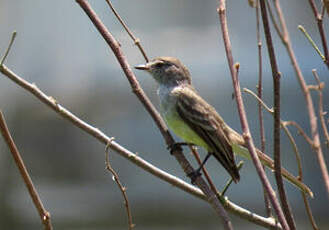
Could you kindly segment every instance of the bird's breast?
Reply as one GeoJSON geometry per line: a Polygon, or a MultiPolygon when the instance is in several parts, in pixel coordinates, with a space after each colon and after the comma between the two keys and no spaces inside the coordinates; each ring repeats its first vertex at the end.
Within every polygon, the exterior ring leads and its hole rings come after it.
{"type": "MultiPolygon", "coordinates": [[[[172,92],[174,88],[171,89],[167,87],[163,88],[160,86],[158,90],[158,94],[160,99],[160,111],[167,124],[172,131],[186,142],[194,144],[208,149],[208,145],[201,139],[199,135],[192,130],[185,122],[178,113],[176,105],[177,103],[177,95],[172,92]]],[[[177,88],[174,89],[177,90],[177,88]]]]}

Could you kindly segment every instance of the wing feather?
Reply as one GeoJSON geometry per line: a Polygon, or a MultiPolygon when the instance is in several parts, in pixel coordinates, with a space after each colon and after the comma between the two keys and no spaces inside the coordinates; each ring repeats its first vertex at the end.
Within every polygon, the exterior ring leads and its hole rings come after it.
{"type": "Polygon", "coordinates": [[[215,157],[223,166],[229,173],[235,181],[239,181],[239,173],[235,163],[232,147],[225,133],[221,127],[223,123],[222,118],[218,114],[215,109],[199,96],[195,90],[189,86],[179,88],[181,92],[177,92],[177,110],[179,115],[189,126],[194,132],[198,134],[209,147],[208,151],[212,153],[215,157]]]}

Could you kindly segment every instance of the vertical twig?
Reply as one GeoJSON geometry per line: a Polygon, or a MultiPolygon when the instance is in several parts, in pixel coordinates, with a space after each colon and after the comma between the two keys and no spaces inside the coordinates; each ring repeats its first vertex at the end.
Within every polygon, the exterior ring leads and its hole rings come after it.
{"type": "MultiPolygon", "coordinates": [[[[297,145],[292,135],[287,127],[286,122],[281,121],[282,128],[283,128],[291,143],[293,147],[295,153],[297,165],[298,167],[298,176],[301,182],[303,179],[302,168],[301,164],[301,160],[300,155],[298,150],[297,145]]],[[[317,226],[314,218],[308,201],[305,193],[303,192],[301,192],[306,210],[306,212],[313,228],[314,230],[318,230],[318,228],[317,226]]]]}
{"type": "Polygon", "coordinates": [[[129,230],[132,230],[135,225],[133,224],[131,211],[130,208],[129,201],[126,192],[126,187],[123,186],[116,171],[113,169],[110,163],[109,156],[109,149],[114,139],[114,137],[112,137],[106,146],[105,151],[105,160],[106,168],[112,175],[114,180],[118,186],[121,192],[124,199],[124,203],[126,210],[128,221],[128,226],[129,230]]]}
{"type": "MultiPolygon", "coordinates": [[[[318,162],[324,182],[328,198],[329,196],[329,176],[327,166],[323,154],[320,139],[320,137],[317,125],[317,119],[311,95],[300,68],[291,45],[289,34],[286,25],[284,17],[281,11],[279,2],[276,0],[276,5],[278,13],[279,19],[282,23],[283,27],[283,33],[285,38],[283,42],[286,48],[294,69],[299,83],[302,91],[305,98],[309,119],[310,123],[312,140],[312,146],[316,154],[318,162]]],[[[310,0],[310,3],[314,2],[310,0]]]]}
{"type": "Polygon", "coordinates": [[[249,127],[246,116],[241,94],[240,86],[234,66],[233,58],[232,54],[231,47],[227,25],[225,0],[220,0],[218,10],[222,32],[222,36],[224,41],[225,49],[231,75],[238,108],[241,124],[243,131],[243,137],[246,143],[257,172],[263,184],[269,195],[270,200],[277,215],[283,229],[289,229],[287,223],[275,194],[268,180],[264,170],[258,157],[256,151],[250,132],[249,127]]]}
{"type": "Polygon", "coordinates": [[[313,75],[316,80],[318,85],[317,89],[319,98],[318,107],[319,105],[319,114],[320,120],[324,135],[326,139],[325,143],[329,148],[329,135],[327,127],[324,116],[326,112],[323,111],[323,98],[322,91],[324,87],[325,86],[323,82],[321,82],[319,77],[315,69],[312,70],[313,75]]]}
{"type": "Polygon", "coordinates": [[[5,53],[0,62],[0,66],[4,66],[3,65],[10,51],[14,41],[16,37],[17,33],[15,30],[12,34],[12,36],[8,46],[5,53]]]}
{"type": "Polygon", "coordinates": [[[53,230],[51,222],[50,213],[45,209],[41,200],[34,186],[31,178],[26,168],[19,152],[12,138],[4,117],[1,111],[0,112],[0,127],[1,133],[11,152],[17,166],[22,177],[31,197],[34,204],[39,214],[42,224],[43,222],[44,228],[46,230],[53,230]]]}
{"type": "MultiPolygon", "coordinates": [[[[302,173],[302,169],[301,158],[298,150],[297,145],[287,126],[291,125],[291,121],[284,121],[280,120],[281,126],[284,130],[290,141],[293,147],[297,163],[298,169],[298,179],[301,183],[303,177],[302,173]]],[[[301,191],[303,198],[306,210],[311,223],[314,229],[314,230],[318,230],[310,208],[306,195],[305,191],[301,191]]],[[[250,90],[245,88],[244,91],[250,94],[256,98],[259,104],[260,103],[271,115],[275,115],[273,109],[271,109],[263,102],[261,98],[260,98],[254,93],[250,90]]],[[[297,127],[298,132],[303,132],[305,136],[304,137],[304,138],[308,138],[304,132],[297,123],[294,122],[294,126],[297,127]]]]}
{"type": "MultiPolygon", "coordinates": [[[[126,58],[121,49],[118,43],[112,35],[107,29],[100,19],[93,10],[87,0],[76,0],[76,1],[88,16],[92,22],[98,30],[112,50],[115,55],[131,86],[133,91],[137,97],[142,103],[149,113],[157,125],[165,141],[168,146],[172,146],[174,144],[174,140],[160,115],[156,110],[153,105],[140,86],[137,80],[128,63],[126,58]]],[[[197,177],[195,183],[204,193],[207,196],[208,200],[220,218],[225,229],[234,229],[227,213],[214,192],[213,192],[202,178],[203,177],[197,177]]],[[[193,172],[194,170],[183,154],[181,149],[178,149],[173,152],[173,154],[186,174],[193,172]]]]}
{"type": "Polygon", "coordinates": [[[323,50],[325,58],[325,61],[324,61],[327,67],[329,68],[329,55],[327,42],[325,33],[323,25],[323,10],[319,14],[319,12],[314,1],[315,0],[309,0],[309,3],[313,12],[315,18],[317,22],[317,25],[321,39],[323,50]]]}
{"type": "Polygon", "coordinates": [[[149,60],[146,54],[146,53],[141,45],[140,40],[140,39],[135,37],[133,33],[132,33],[128,27],[124,22],[123,20],[117,12],[110,1],[108,0],[106,0],[107,3],[118,20],[124,28],[130,37],[134,42],[134,44],[138,47],[146,62],[149,62],[149,60]]]}
{"type": "MultiPolygon", "coordinates": [[[[276,61],[275,53],[273,45],[266,7],[265,0],[261,0],[260,5],[264,30],[270,61],[272,72],[274,92],[274,153],[274,158],[275,176],[282,208],[286,218],[288,224],[291,230],[295,230],[296,228],[294,219],[290,209],[288,201],[284,187],[283,181],[281,173],[281,154],[280,150],[281,146],[280,141],[280,79],[280,75],[276,61]]],[[[281,22],[282,29],[284,27],[281,22]]]]}
{"type": "MultiPolygon", "coordinates": [[[[260,9],[259,0],[257,0],[255,9],[256,13],[256,32],[258,51],[258,75],[259,75],[258,79],[257,92],[258,97],[262,100],[262,89],[263,91],[262,82],[263,84],[262,77],[262,44],[260,30],[260,15],[259,13],[260,9]]],[[[258,113],[260,130],[261,146],[261,150],[264,154],[265,152],[265,146],[266,140],[265,135],[265,131],[263,119],[262,106],[260,102],[258,102],[258,113]]],[[[267,216],[272,216],[272,211],[270,203],[269,198],[265,189],[264,190],[264,200],[266,212],[267,216]]]]}

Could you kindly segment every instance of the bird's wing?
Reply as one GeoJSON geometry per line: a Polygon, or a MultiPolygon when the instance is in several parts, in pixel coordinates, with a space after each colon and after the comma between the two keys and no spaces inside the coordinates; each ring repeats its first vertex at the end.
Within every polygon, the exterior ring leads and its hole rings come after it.
{"type": "Polygon", "coordinates": [[[198,134],[209,147],[208,151],[211,152],[229,173],[235,181],[239,181],[239,173],[235,163],[232,147],[221,126],[223,122],[221,118],[213,107],[209,105],[206,101],[202,99],[194,89],[190,86],[186,86],[179,89],[182,92],[176,92],[177,98],[177,104],[176,104],[178,113],[182,119],[186,122],[193,131],[198,134]]]}

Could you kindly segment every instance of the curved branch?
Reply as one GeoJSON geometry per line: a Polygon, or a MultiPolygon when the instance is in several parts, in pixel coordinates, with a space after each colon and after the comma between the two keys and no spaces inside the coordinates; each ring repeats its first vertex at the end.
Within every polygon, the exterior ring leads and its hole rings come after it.
{"type": "Polygon", "coordinates": [[[226,53],[233,84],[241,124],[243,131],[243,137],[247,145],[251,157],[257,172],[261,181],[269,196],[269,198],[278,217],[279,221],[284,229],[289,229],[281,208],[276,196],[275,192],[271,186],[259,159],[257,155],[256,151],[249,128],[247,119],[241,94],[240,85],[238,80],[236,71],[234,67],[234,64],[229,36],[227,25],[225,0],[220,0],[218,11],[222,31],[222,35],[224,42],[226,53]]]}
{"type": "MultiPolygon", "coordinates": [[[[46,230],[52,230],[53,228],[51,222],[50,214],[44,207],[40,197],[37,191],[27,170],[19,152],[13,140],[9,130],[6,123],[5,119],[1,111],[0,112],[0,131],[10,150],[21,175],[30,195],[35,206],[39,214],[42,224],[43,222],[44,228],[46,230]]],[[[1,65],[3,65],[3,61],[2,60],[1,65]]],[[[13,42],[11,42],[10,47],[12,43],[13,42]]],[[[10,49],[9,47],[8,52],[10,49]]]]}
{"type": "MultiPolygon", "coordinates": [[[[201,190],[170,174],[162,170],[151,164],[119,144],[113,140],[97,128],[94,127],[80,119],[68,110],[62,106],[53,98],[44,93],[33,84],[26,81],[13,72],[4,65],[0,65],[0,71],[11,80],[32,94],[43,103],[48,106],[62,117],[67,120],[105,145],[111,142],[110,148],[137,166],[150,173],[160,179],[198,198],[208,202],[208,199],[201,190]]],[[[265,218],[249,211],[233,203],[227,199],[225,199],[224,206],[227,210],[240,217],[262,226],[274,229],[281,229],[281,226],[272,218],[265,218]]]]}

